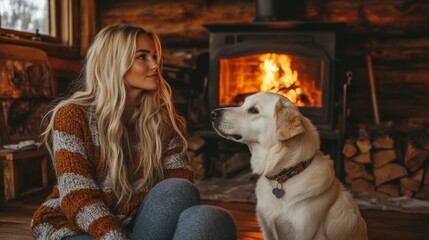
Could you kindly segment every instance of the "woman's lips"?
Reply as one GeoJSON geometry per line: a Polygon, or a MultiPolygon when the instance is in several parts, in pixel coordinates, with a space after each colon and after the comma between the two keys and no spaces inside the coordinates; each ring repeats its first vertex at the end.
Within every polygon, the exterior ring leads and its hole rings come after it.
{"type": "Polygon", "coordinates": [[[153,80],[158,80],[159,79],[158,75],[150,75],[146,77],[153,80]]]}

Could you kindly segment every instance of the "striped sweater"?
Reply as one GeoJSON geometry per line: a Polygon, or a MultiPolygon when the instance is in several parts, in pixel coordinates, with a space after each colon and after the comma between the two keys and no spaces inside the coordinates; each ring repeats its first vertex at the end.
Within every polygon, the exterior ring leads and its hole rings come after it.
{"type": "MultiPolygon", "coordinates": [[[[127,239],[125,227],[136,214],[137,211],[149,189],[142,184],[142,176],[137,176],[131,181],[135,194],[131,201],[118,209],[115,204],[116,200],[111,188],[109,174],[105,172],[105,166],[100,160],[99,136],[96,121],[90,120],[81,108],[75,105],[69,105],[59,109],[54,119],[53,142],[54,165],[58,183],[54,187],[52,192],[34,214],[31,225],[32,233],[36,239],[59,239],[80,233],[87,232],[96,239],[127,239]]],[[[163,163],[165,178],[176,177],[192,180],[192,172],[189,168],[177,137],[171,132],[162,138],[165,145],[163,163]]],[[[134,166],[129,166],[131,170],[134,166]]]]}

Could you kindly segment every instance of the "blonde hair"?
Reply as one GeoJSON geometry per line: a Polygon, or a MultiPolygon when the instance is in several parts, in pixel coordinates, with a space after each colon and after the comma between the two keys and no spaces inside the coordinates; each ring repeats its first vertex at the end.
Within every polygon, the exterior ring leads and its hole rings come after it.
{"type": "Polygon", "coordinates": [[[159,37],[154,33],[148,32],[144,29],[136,26],[121,24],[105,27],[98,33],[87,54],[85,61],[85,67],[80,80],[82,90],[76,92],[69,98],[62,101],[48,113],[51,117],[47,127],[42,136],[45,144],[51,153],[51,137],[53,129],[53,120],[58,109],[66,105],[73,104],[79,105],[91,117],[95,117],[99,132],[101,162],[105,162],[106,170],[110,176],[111,187],[118,200],[118,206],[122,205],[131,199],[133,195],[133,189],[129,181],[131,177],[138,172],[142,173],[144,186],[152,186],[164,177],[162,161],[164,145],[163,138],[172,137],[171,130],[175,132],[182,144],[184,153],[187,147],[185,136],[185,121],[176,113],[172,100],[171,88],[161,75],[161,63],[162,49],[159,37]],[[135,132],[128,132],[126,127],[123,123],[122,116],[124,112],[126,103],[126,89],[124,76],[133,63],[134,56],[136,51],[136,39],[139,34],[145,34],[151,38],[155,44],[159,69],[159,88],[154,91],[143,91],[139,97],[137,106],[129,121],[135,128],[135,132]],[[135,137],[139,144],[138,153],[138,159],[134,159],[130,137],[135,137]],[[138,163],[133,172],[128,172],[127,163],[138,163]]]}

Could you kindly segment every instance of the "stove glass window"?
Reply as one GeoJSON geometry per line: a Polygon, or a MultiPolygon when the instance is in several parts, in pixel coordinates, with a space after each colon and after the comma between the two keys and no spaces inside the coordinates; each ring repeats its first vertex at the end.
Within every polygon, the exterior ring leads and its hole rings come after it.
{"type": "Polygon", "coordinates": [[[219,67],[219,106],[236,106],[241,104],[247,96],[257,92],[269,92],[278,93],[284,95],[298,106],[303,107],[322,107],[322,92],[324,63],[322,59],[306,58],[286,54],[272,53],[263,53],[230,58],[224,58],[220,60],[219,67]]]}

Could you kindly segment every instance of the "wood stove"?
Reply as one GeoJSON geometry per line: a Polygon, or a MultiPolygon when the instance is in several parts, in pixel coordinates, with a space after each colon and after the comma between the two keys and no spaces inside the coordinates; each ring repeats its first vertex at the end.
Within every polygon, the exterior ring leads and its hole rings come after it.
{"type": "Polygon", "coordinates": [[[204,26],[210,30],[210,57],[208,101],[210,110],[215,108],[240,105],[246,96],[256,92],[265,91],[283,94],[298,105],[302,113],[313,121],[323,137],[335,135],[339,128],[336,116],[338,112],[336,108],[342,86],[339,82],[338,69],[339,52],[338,39],[343,25],[339,23],[329,23],[277,22],[257,22],[253,23],[225,24],[208,24],[204,26]]]}
{"type": "Polygon", "coordinates": [[[322,140],[322,150],[332,156],[336,161],[337,176],[341,177],[342,170],[341,149],[343,138],[344,118],[341,109],[341,100],[343,85],[340,80],[346,79],[341,76],[340,60],[341,48],[339,42],[344,25],[343,23],[312,23],[293,21],[284,21],[280,22],[270,21],[264,22],[225,24],[204,24],[210,33],[210,45],[208,95],[208,104],[210,110],[220,107],[236,106],[241,104],[245,97],[255,92],[266,91],[283,94],[296,104],[304,115],[311,119],[318,129],[322,140]]]}

